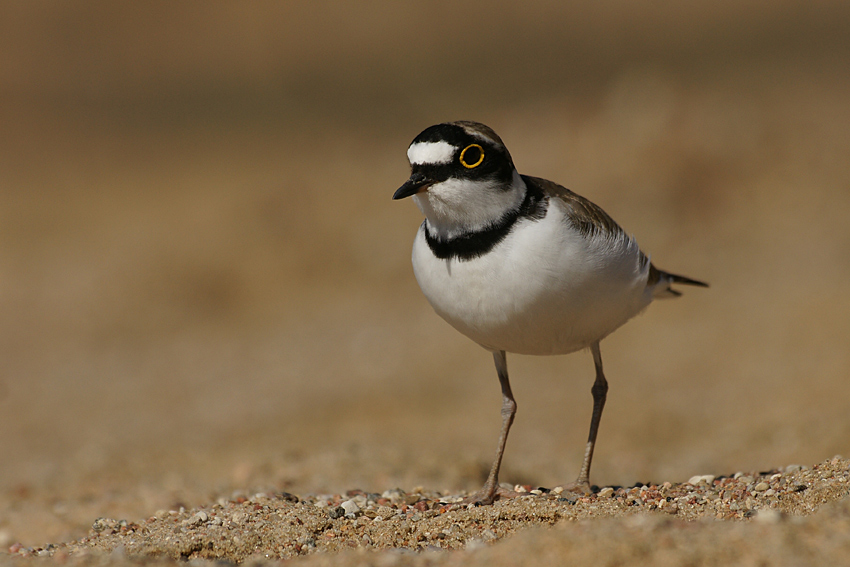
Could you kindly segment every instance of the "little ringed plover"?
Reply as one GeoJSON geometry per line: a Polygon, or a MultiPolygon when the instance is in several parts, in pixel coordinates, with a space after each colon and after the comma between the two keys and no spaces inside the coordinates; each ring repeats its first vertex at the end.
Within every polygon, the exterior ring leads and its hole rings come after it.
{"type": "Polygon", "coordinates": [[[486,505],[508,492],[499,488],[498,475],[506,441],[517,407],[509,382],[505,353],[540,355],[568,354],[589,347],[594,359],[596,376],[592,389],[593,411],[584,459],[578,478],[569,488],[588,492],[590,466],[608,388],[602,365],[599,342],[658,298],[679,296],[672,284],[708,286],[703,282],[657,269],[628,234],[596,204],[551,181],[519,174],[504,143],[492,129],[480,123],[461,121],[430,126],[415,138],[407,150],[412,176],[393,194],[393,200],[411,197],[425,217],[414,240],[412,259],[415,277],[435,312],[456,329],[492,352],[503,395],[502,425],[497,452],[485,484],[469,501],[486,505]]]}

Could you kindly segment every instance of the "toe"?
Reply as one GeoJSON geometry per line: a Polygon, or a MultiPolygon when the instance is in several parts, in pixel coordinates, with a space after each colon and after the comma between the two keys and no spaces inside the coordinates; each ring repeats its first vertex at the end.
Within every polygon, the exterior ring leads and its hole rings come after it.
{"type": "Polygon", "coordinates": [[[564,491],[578,494],[587,495],[593,493],[589,482],[574,482],[563,485],[560,487],[564,491]]]}
{"type": "Polygon", "coordinates": [[[522,495],[512,490],[506,489],[500,486],[493,490],[486,486],[480,490],[462,501],[463,504],[484,505],[491,505],[497,500],[504,498],[514,498],[522,495]]]}

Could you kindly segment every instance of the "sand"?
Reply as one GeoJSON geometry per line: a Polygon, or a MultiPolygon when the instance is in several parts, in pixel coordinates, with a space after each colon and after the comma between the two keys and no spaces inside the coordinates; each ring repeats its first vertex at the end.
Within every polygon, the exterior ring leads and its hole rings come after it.
{"type": "Polygon", "coordinates": [[[379,494],[352,490],[343,495],[295,495],[284,492],[225,498],[198,508],[160,511],[146,520],[96,518],[87,537],[77,541],[30,548],[14,543],[8,550],[13,558],[49,558],[61,564],[147,564],[174,561],[270,564],[295,558],[308,565],[485,565],[489,564],[662,565],[700,564],[747,565],[848,564],[850,556],[850,460],[837,457],[812,467],[790,466],[784,469],[725,477],[698,474],[686,483],[602,488],[591,494],[574,494],[564,490],[515,486],[520,496],[503,499],[488,507],[463,504],[461,495],[443,495],[420,489],[409,493],[395,488],[379,494]]]}

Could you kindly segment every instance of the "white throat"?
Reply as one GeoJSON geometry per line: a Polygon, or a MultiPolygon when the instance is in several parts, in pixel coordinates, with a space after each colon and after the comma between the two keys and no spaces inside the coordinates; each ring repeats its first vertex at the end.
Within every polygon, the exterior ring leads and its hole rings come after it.
{"type": "Polygon", "coordinates": [[[526,185],[515,169],[511,185],[507,190],[496,182],[476,181],[454,178],[432,185],[425,191],[413,196],[413,200],[425,216],[429,232],[445,241],[460,235],[482,230],[495,223],[507,213],[519,208],[526,195],[526,185]]]}

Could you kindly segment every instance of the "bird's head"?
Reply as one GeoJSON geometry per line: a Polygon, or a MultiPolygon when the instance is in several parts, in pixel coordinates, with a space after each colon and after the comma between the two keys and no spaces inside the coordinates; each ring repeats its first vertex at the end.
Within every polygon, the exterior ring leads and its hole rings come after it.
{"type": "Polygon", "coordinates": [[[460,121],[431,126],[418,135],[409,146],[407,154],[411,167],[411,177],[393,194],[393,199],[401,199],[411,196],[434,228],[448,236],[452,233],[472,231],[495,222],[511,209],[518,206],[524,196],[524,186],[515,168],[510,154],[499,136],[489,127],[476,122],[460,121]]]}

